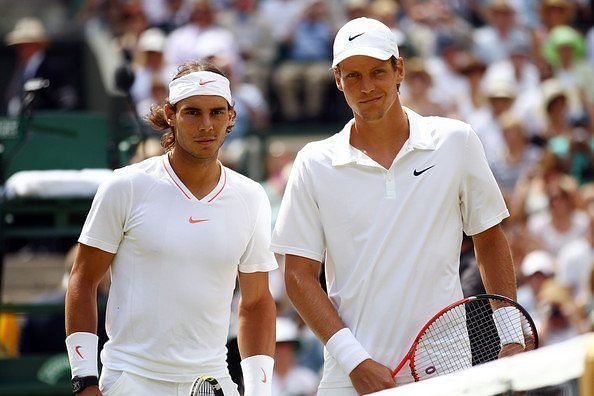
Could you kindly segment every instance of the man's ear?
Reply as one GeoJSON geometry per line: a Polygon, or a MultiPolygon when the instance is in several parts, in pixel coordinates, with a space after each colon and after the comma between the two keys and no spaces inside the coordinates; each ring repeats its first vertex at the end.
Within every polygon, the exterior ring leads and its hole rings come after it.
{"type": "Polygon", "coordinates": [[[168,126],[174,126],[175,120],[175,112],[171,105],[167,103],[163,106],[165,116],[168,124],[170,125],[168,126]]]}
{"type": "Polygon", "coordinates": [[[397,60],[397,80],[399,84],[402,83],[405,77],[405,68],[404,61],[402,57],[399,57],[397,60]]]}
{"type": "Polygon", "coordinates": [[[333,68],[333,72],[335,80],[336,85],[338,89],[338,90],[343,91],[343,89],[341,79],[341,74],[339,69],[337,68],[333,68]]]}
{"type": "Polygon", "coordinates": [[[227,129],[229,132],[231,128],[235,125],[237,114],[233,106],[229,110],[229,120],[227,129]]]}

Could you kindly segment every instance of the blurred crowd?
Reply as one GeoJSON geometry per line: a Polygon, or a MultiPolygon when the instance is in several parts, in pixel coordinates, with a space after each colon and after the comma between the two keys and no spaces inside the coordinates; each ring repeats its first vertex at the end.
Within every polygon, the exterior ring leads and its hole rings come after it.
{"type": "MultiPolygon", "coordinates": [[[[511,215],[504,223],[517,271],[519,302],[526,306],[537,322],[543,346],[594,330],[594,6],[591,0],[242,0],[86,0],[78,10],[77,20],[84,24],[98,24],[110,31],[115,42],[136,73],[130,92],[140,116],[146,114],[152,104],[164,102],[168,83],[180,63],[194,59],[209,59],[230,75],[239,119],[229,139],[239,141],[254,131],[266,131],[266,177],[263,183],[273,206],[273,216],[278,210],[296,147],[274,137],[279,122],[297,125],[347,121],[348,113],[335,110],[342,103],[330,69],[333,37],[344,21],[363,16],[377,18],[392,28],[405,61],[406,77],[401,89],[403,103],[420,114],[453,117],[469,123],[481,138],[488,160],[506,198],[511,215]]],[[[293,310],[284,293],[281,270],[272,275],[271,286],[278,303],[279,318],[275,395],[314,394],[321,362],[322,347],[293,310]]],[[[40,22],[30,18],[19,21],[5,41],[19,53],[12,85],[6,88],[9,115],[18,110],[18,85],[23,80],[22,71],[35,72],[49,40],[40,22]]],[[[76,107],[76,91],[63,83],[51,108],[69,109],[76,107]]],[[[328,136],[340,129],[327,130],[328,136]]]]}

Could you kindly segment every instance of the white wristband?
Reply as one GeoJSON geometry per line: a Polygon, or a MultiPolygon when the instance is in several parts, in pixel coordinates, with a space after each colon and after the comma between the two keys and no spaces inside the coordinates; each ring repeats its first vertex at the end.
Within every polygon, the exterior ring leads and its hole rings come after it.
{"type": "Polygon", "coordinates": [[[69,335],[66,339],[66,343],[69,361],[71,367],[72,377],[76,376],[81,377],[90,376],[94,376],[98,377],[98,363],[97,359],[98,351],[98,337],[96,334],[85,332],[77,332],[69,335]]]}
{"type": "Polygon", "coordinates": [[[520,311],[514,307],[504,307],[494,310],[493,317],[494,321],[500,340],[501,346],[514,343],[525,346],[522,325],[520,317],[520,311]]]}
{"type": "Polygon", "coordinates": [[[242,360],[241,365],[244,383],[244,396],[271,396],[272,392],[272,387],[271,387],[273,371],[274,361],[272,357],[265,355],[254,355],[242,360]]]}
{"type": "Polygon", "coordinates": [[[372,358],[370,356],[357,340],[349,329],[345,327],[337,332],[330,338],[326,344],[326,348],[331,355],[335,358],[347,375],[364,360],[372,358]]]}

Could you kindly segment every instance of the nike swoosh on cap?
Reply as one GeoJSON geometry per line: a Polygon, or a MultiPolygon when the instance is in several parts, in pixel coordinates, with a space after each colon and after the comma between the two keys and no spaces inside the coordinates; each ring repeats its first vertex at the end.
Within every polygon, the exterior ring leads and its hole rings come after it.
{"type": "Polygon", "coordinates": [[[349,36],[348,39],[350,41],[351,41],[360,36],[366,33],[364,32],[353,36],[349,36]]]}

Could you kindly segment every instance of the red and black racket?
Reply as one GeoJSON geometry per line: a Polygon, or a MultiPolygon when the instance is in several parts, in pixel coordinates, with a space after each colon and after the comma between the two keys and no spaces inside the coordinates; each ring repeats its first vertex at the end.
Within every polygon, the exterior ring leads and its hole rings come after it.
{"type": "MultiPolygon", "coordinates": [[[[502,340],[517,340],[523,338],[524,352],[538,348],[538,336],[533,320],[524,308],[507,297],[489,294],[484,294],[462,299],[449,305],[432,317],[419,332],[407,354],[392,373],[394,378],[407,363],[414,380],[418,381],[462,370],[477,365],[498,359],[502,348],[502,340]],[[500,317],[496,326],[493,316],[494,309],[509,307],[506,311],[507,315],[500,317]]],[[[518,349],[521,345],[514,343],[518,349]]]]}

